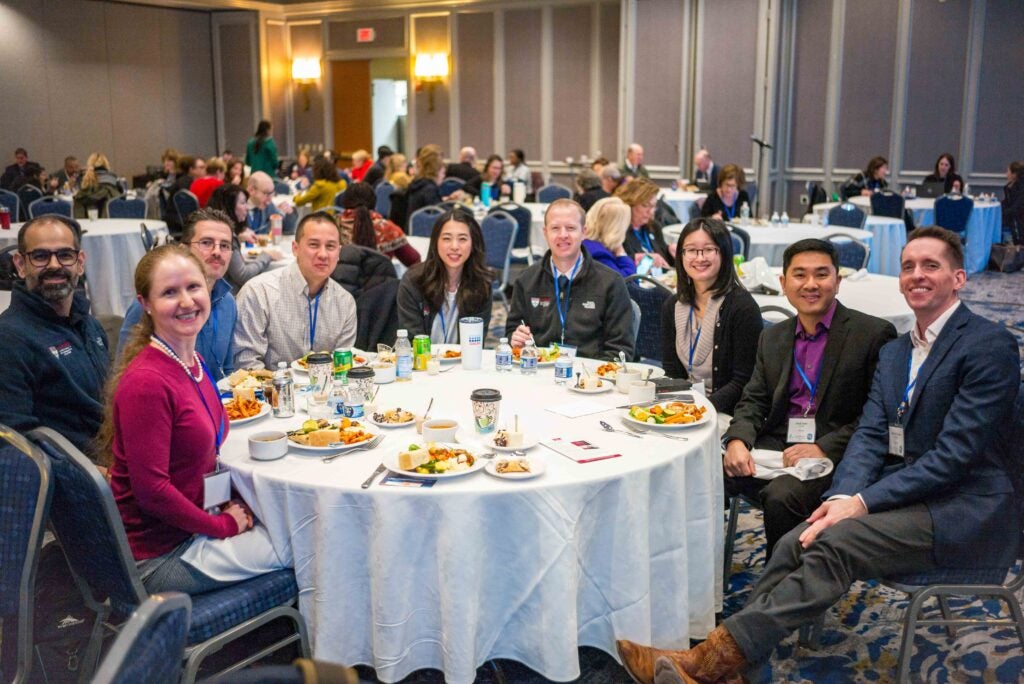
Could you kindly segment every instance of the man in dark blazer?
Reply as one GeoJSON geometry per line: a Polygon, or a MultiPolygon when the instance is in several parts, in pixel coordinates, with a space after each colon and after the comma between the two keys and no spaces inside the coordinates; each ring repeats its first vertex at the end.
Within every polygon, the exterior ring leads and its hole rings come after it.
{"type": "Polygon", "coordinates": [[[644,157],[644,148],[637,143],[631,143],[627,149],[625,158],[622,168],[622,174],[628,179],[641,177],[646,178],[650,177],[647,168],[643,165],[644,157]]]}
{"type": "Polygon", "coordinates": [[[830,242],[807,238],[788,247],[784,255],[784,274],[779,278],[783,291],[798,313],[795,323],[787,321],[768,328],[761,334],[754,372],[745,388],[723,440],[726,493],[731,496],[742,494],[760,503],[764,511],[768,559],[781,536],[806,519],[820,503],[821,494],[831,485],[831,476],[803,481],[787,474],[768,481],[753,477],[754,464],[750,451],[753,447],[782,451],[784,465],[791,466],[801,459],[826,457],[838,464],[855,427],[869,390],[880,347],[897,336],[894,327],[886,321],[845,307],[835,299],[840,283],[836,250],[830,242]],[[814,421],[814,436],[790,434],[790,427],[805,419],[814,421]],[[794,367],[794,358],[799,358],[803,368],[794,367]]]}
{"type": "Polygon", "coordinates": [[[693,183],[704,190],[712,191],[718,187],[718,168],[707,150],[702,148],[694,155],[694,174],[693,183]]]}
{"type": "Polygon", "coordinates": [[[688,651],[662,651],[620,641],[619,653],[638,681],[719,681],[768,656],[776,644],[801,625],[821,614],[845,593],[853,581],[883,576],[925,572],[940,568],[1007,569],[1015,560],[1022,522],[1013,482],[1019,482],[1020,457],[1010,431],[1019,430],[1010,414],[1020,383],[1017,342],[1005,329],[970,312],[956,295],[965,282],[962,247],[955,233],[928,226],[911,232],[901,257],[900,290],[916,316],[915,330],[883,348],[863,415],[823,503],[805,523],[784,537],[743,609],[714,630],[703,644],[688,651]]]}

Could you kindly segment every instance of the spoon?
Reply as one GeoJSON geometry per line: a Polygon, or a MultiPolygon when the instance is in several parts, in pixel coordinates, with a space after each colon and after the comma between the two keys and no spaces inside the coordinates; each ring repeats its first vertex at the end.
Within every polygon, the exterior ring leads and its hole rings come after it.
{"type": "Polygon", "coordinates": [[[653,368],[649,368],[647,371],[646,378],[645,376],[644,382],[645,384],[649,382],[653,373],[653,368]]]}
{"type": "Polygon", "coordinates": [[[430,410],[431,410],[434,399],[433,397],[432,397],[429,402],[426,410],[423,416],[424,421],[428,419],[430,410]]]}
{"type": "Polygon", "coordinates": [[[619,352],[619,357],[621,364],[623,370],[627,370],[627,363],[625,355],[626,354],[622,351],[619,352]]]}
{"type": "Polygon", "coordinates": [[[580,388],[582,387],[581,383],[581,379],[582,373],[578,372],[576,374],[576,388],[580,388]]]}
{"type": "Polygon", "coordinates": [[[615,428],[603,420],[598,422],[604,430],[611,432],[615,432],[625,434],[636,438],[643,439],[642,435],[635,432],[615,428]]]}

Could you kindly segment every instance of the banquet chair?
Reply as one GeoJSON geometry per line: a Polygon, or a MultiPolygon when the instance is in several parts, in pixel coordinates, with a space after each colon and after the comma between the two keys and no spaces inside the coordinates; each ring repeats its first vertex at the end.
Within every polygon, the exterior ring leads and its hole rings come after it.
{"type": "Polygon", "coordinates": [[[424,237],[430,238],[433,225],[437,218],[443,214],[444,210],[437,206],[427,206],[419,209],[412,213],[409,218],[409,234],[413,236],[424,237]]]}
{"type": "Polygon", "coordinates": [[[29,205],[36,200],[43,197],[42,191],[36,186],[29,184],[24,184],[17,191],[21,209],[20,220],[25,221],[29,220],[30,216],[28,212],[29,205]]]}
{"type": "Polygon", "coordinates": [[[186,594],[174,592],[152,595],[143,602],[127,621],[99,667],[91,684],[134,684],[138,682],[149,684],[176,684],[180,679],[190,620],[191,600],[186,594]]]}
{"type": "Polygon", "coordinates": [[[750,234],[744,229],[736,226],[728,225],[728,227],[733,246],[734,255],[738,254],[743,256],[744,260],[749,259],[750,249],[750,234]]]}
{"type": "Polygon", "coordinates": [[[959,194],[945,194],[935,200],[934,208],[936,225],[952,231],[959,235],[963,244],[967,244],[967,225],[975,202],[969,197],[959,194]]]}
{"type": "MultiPolygon", "coordinates": [[[[109,485],[94,464],[61,435],[49,428],[36,428],[28,436],[50,459],[54,482],[54,492],[50,515],[52,528],[66,555],[72,574],[86,604],[96,615],[89,643],[80,663],[86,678],[94,672],[105,630],[120,631],[108,618],[115,617],[120,623],[143,603],[147,594],[128,544],[126,533],[109,485]]],[[[261,626],[279,618],[292,620],[294,632],[227,668],[225,672],[240,669],[293,642],[299,642],[304,658],[310,654],[304,619],[295,608],[298,590],[293,570],[272,572],[193,597],[192,616],[187,639],[183,682],[193,682],[203,660],[229,643],[247,636],[261,626]]]]}
{"type": "Polygon", "coordinates": [[[814,214],[814,206],[817,204],[828,202],[827,194],[819,182],[807,181],[805,184],[805,192],[808,199],[807,210],[805,216],[814,214]]]}
{"type": "Polygon", "coordinates": [[[550,203],[558,199],[569,199],[573,196],[571,189],[563,185],[556,183],[551,183],[539,189],[536,194],[537,201],[545,204],[550,203]]]}
{"type": "Polygon", "coordinates": [[[834,245],[838,253],[838,259],[840,267],[846,267],[858,270],[867,268],[870,252],[870,246],[862,241],[841,233],[832,233],[823,238],[834,245]]]}
{"type": "Polygon", "coordinates": [[[792,318],[796,315],[794,312],[781,306],[775,305],[762,305],[760,308],[763,324],[765,328],[792,318]],[[771,314],[770,318],[764,314],[771,314]]]}
{"type": "Polygon", "coordinates": [[[333,206],[334,206],[340,209],[344,209],[342,203],[345,192],[345,189],[335,194],[333,201],[333,206]]]}
{"type": "Polygon", "coordinates": [[[871,213],[878,216],[883,216],[900,219],[904,219],[905,201],[901,195],[889,190],[882,191],[873,193],[870,197],[871,213]]]}
{"type": "Polygon", "coordinates": [[[517,256],[513,253],[512,263],[527,263],[532,265],[534,257],[530,238],[532,223],[532,214],[529,208],[510,201],[494,204],[489,208],[490,213],[502,211],[510,215],[517,221],[518,228],[512,250],[526,250],[525,256],[517,256]]]}
{"type": "Polygon", "coordinates": [[[448,211],[460,207],[466,208],[466,205],[458,201],[452,200],[446,200],[431,206],[439,207],[443,211],[448,211]]]}
{"type": "Polygon", "coordinates": [[[33,219],[43,215],[51,214],[55,214],[63,216],[67,218],[72,218],[72,205],[66,201],[50,196],[46,196],[33,201],[29,204],[28,208],[29,218],[33,219]]]}
{"type": "Polygon", "coordinates": [[[638,359],[637,358],[635,350],[636,350],[642,322],[643,315],[639,304],[635,301],[631,299],[630,302],[633,315],[632,320],[631,330],[634,343],[634,360],[638,359]]]}
{"type": "Polygon", "coordinates": [[[391,183],[384,181],[377,185],[375,189],[376,201],[375,211],[383,217],[387,217],[390,211],[391,199],[391,193],[395,192],[395,187],[391,183]]]}
{"type": "Polygon", "coordinates": [[[518,229],[518,225],[514,218],[505,212],[499,211],[486,215],[481,224],[481,230],[483,234],[486,264],[501,276],[492,282],[492,299],[495,294],[500,297],[507,313],[509,309],[509,304],[505,291],[509,284],[511,267],[510,267],[512,248],[518,229]]]}
{"type": "Polygon", "coordinates": [[[842,202],[828,211],[827,216],[827,225],[846,227],[850,228],[863,229],[866,222],[866,213],[851,203],[847,202],[842,202]]]}
{"type": "Polygon", "coordinates": [[[748,196],[750,215],[754,217],[754,209],[758,193],[758,185],[757,181],[750,181],[746,183],[744,188],[748,196]]]}
{"type": "Polygon", "coordinates": [[[146,219],[146,205],[144,199],[128,199],[124,197],[118,197],[108,201],[106,205],[106,215],[108,218],[121,219],[146,219]]]}
{"type": "Polygon", "coordinates": [[[655,278],[649,276],[636,274],[627,277],[625,281],[630,298],[639,308],[641,313],[639,333],[636,339],[636,355],[642,359],[650,359],[662,362],[661,334],[661,309],[666,299],[673,296],[673,292],[655,278]]]}
{"type": "Polygon", "coordinates": [[[140,229],[141,241],[146,252],[151,251],[156,245],[156,243],[152,232],[144,223],[140,223],[140,229]]]}
{"type": "Polygon", "coordinates": [[[0,508],[0,577],[0,620],[4,626],[0,667],[6,681],[23,682],[28,680],[33,661],[33,618],[35,575],[53,489],[49,459],[17,432],[0,423],[0,508]]]}
{"type": "Polygon", "coordinates": [[[292,187],[287,182],[280,180],[276,179],[273,181],[274,185],[274,194],[279,195],[292,195],[292,187]]]}
{"type": "Polygon", "coordinates": [[[20,201],[17,194],[0,188],[0,205],[7,207],[10,213],[10,219],[12,223],[20,221],[20,201]]]}
{"type": "Polygon", "coordinates": [[[180,220],[180,224],[184,226],[189,215],[200,208],[198,200],[194,194],[187,190],[180,190],[172,196],[172,202],[180,220]]]}
{"type": "Polygon", "coordinates": [[[442,198],[447,197],[457,191],[462,189],[465,183],[463,179],[456,177],[445,177],[442,181],[439,187],[439,193],[442,198]]]}
{"type": "Polygon", "coordinates": [[[0,290],[7,291],[12,291],[14,282],[19,278],[13,259],[13,255],[18,251],[18,246],[16,242],[0,248],[0,290]]]}

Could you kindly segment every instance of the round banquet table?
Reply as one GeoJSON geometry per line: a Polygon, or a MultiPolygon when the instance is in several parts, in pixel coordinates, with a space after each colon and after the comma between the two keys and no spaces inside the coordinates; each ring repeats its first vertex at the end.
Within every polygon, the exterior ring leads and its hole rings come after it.
{"type": "MultiPolygon", "coordinates": [[[[868,267],[868,272],[894,276],[898,276],[900,271],[900,253],[906,242],[906,225],[902,219],[870,215],[866,217],[865,230],[872,234],[868,241],[870,248],[868,267]]],[[[805,217],[804,221],[811,225],[825,228],[825,234],[847,230],[841,227],[827,226],[821,226],[821,216],[816,213],[805,217]]]]}
{"type": "MultiPolygon", "coordinates": [[[[86,255],[85,270],[93,315],[114,315],[123,316],[130,305],[135,299],[134,276],[135,267],[145,252],[141,237],[140,223],[145,223],[155,237],[169,235],[165,222],[152,220],[100,218],[94,221],[80,218],[79,222],[83,229],[82,248],[86,255]]],[[[14,223],[10,232],[4,231],[0,236],[0,247],[16,243],[21,223],[14,223]]]]}
{"type": "Polygon", "coordinates": [[[376,405],[422,412],[433,397],[432,417],[458,420],[460,443],[472,444],[470,393],[476,387],[498,387],[503,394],[499,425],[516,414],[530,436],[583,438],[622,456],[581,464],[539,445],[527,453],[546,465],[546,472],[533,480],[508,481],[478,471],[424,488],[359,486],[382,460],[418,440],[414,427],[386,429],[384,442],[374,450],[357,452],[328,463],[292,450],[281,460],[261,463],[248,457],[247,436],[266,429],[297,429],[306,414],[289,419],[266,418],[232,429],[221,454],[236,487],[266,526],[280,556],[294,566],[299,589],[299,608],[309,625],[315,658],[349,665],[370,664],[383,682],[394,682],[423,667],[443,670],[447,682],[473,682],[477,667],[492,658],[512,658],[557,681],[579,677],[578,647],[593,646],[615,655],[615,639],[626,638],[667,648],[684,648],[713,629],[716,609],[720,611],[724,500],[716,417],[710,405],[706,423],[672,433],[686,435],[690,441],[669,440],[652,432],[640,438],[600,431],[599,419],[622,427],[616,406],[627,402],[617,390],[587,397],[554,384],[552,368],[541,368],[536,376],[495,373],[493,352],[484,351],[483,371],[465,371],[459,366],[436,377],[416,372],[412,382],[382,386],[376,405]],[[599,413],[570,420],[544,409],[586,399],[607,408],[599,413]]]}
{"type": "MultiPolygon", "coordinates": [[[[681,190],[672,190],[668,189],[661,192],[661,198],[671,207],[682,224],[686,224],[691,218],[691,207],[707,197],[707,193],[703,192],[692,192],[681,190]]],[[[753,212],[753,206],[751,206],[751,212],[753,212]]]]}

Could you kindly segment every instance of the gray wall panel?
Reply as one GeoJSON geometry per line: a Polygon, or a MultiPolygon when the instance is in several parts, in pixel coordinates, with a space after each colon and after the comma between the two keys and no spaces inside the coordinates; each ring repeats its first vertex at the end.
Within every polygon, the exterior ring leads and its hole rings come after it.
{"type": "Polygon", "coordinates": [[[528,159],[538,159],[540,154],[541,120],[540,114],[541,32],[541,10],[515,10],[505,12],[505,78],[506,144],[509,149],[522,148],[528,159]]]}
{"type": "Polygon", "coordinates": [[[552,160],[563,160],[567,157],[577,158],[590,152],[590,96],[592,8],[589,4],[563,7],[556,7],[552,12],[553,56],[553,89],[552,160]]]}
{"type": "Polygon", "coordinates": [[[617,158],[618,118],[619,113],[618,100],[619,77],[620,9],[616,3],[605,3],[600,6],[600,80],[601,126],[598,149],[593,151],[593,155],[605,155],[612,159],[617,158]]]}
{"type": "MultiPolygon", "coordinates": [[[[459,104],[460,144],[474,146],[482,160],[494,150],[494,15],[490,12],[458,14],[455,18],[458,58],[454,68],[459,75],[460,100],[459,104]]],[[[452,149],[451,156],[455,156],[456,151],[452,149]]]]}
{"type": "MultiPolygon", "coordinates": [[[[325,81],[327,64],[322,63],[324,74],[318,86],[309,89],[310,110],[304,110],[304,96],[298,85],[291,83],[293,102],[294,132],[296,144],[303,144],[309,146],[317,146],[323,144],[326,138],[325,133],[323,86],[325,81]]],[[[292,58],[322,58],[322,29],[320,24],[313,25],[289,25],[292,58]]],[[[283,140],[283,126],[278,126],[275,132],[275,140],[278,144],[279,154],[284,155],[285,151],[281,149],[283,140]]]]}
{"type": "MultiPolygon", "coordinates": [[[[429,112],[429,98],[425,89],[416,93],[415,103],[416,146],[420,147],[429,143],[439,144],[445,155],[450,157],[450,123],[449,118],[450,92],[447,80],[435,87],[434,98],[435,108],[433,112],[429,112]]],[[[415,17],[413,27],[415,52],[449,52],[448,27],[448,17],[444,16],[415,17]]]]}
{"type": "MultiPolygon", "coordinates": [[[[275,141],[278,146],[280,154],[291,154],[294,150],[286,150],[287,100],[291,76],[286,43],[287,34],[285,25],[279,24],[272,24],[268,22],[265,27],[268,73],[268,80],[269,118],[276,128],[275,141]]],[[[255,130],[254,125],[248,132],[250,136],[255,130]]],[[[234,148],[236,154],[245,147],[234,148]]],[[[247,136],[242,142],[243,147],[247,140],[247,136]]]]}
{"type": "Polygon", "coordinates": [[[959,148],[968,29],[971,10],[969,2],[915,2],[912,10],[911,52],[909,70],[906,115],[906,134],[902,170],[925,170],[933,168],[935,159],[942,151],[955,151],[959,148]]]}
{"type": "MultiPolygon", "coordinates": [[[[161,29],[161,83],[164,112],[166,144],[191,154],[209,156],[215,152],[216,145],[213,77],[210,24],[209,14],[158,9],[161,29]]],[[[159,163],[158,155],[149,163],[159,163]]],[[[158,142],[155,147],[164,147],[158,142]]]]}
{"type": "MultiPolygon", "coordinates": [[[[624,146],[636,141],[645,147],[645,165],[677,165],[679,160],[679,102],[681,97],[683,6],[678,0],[650,0],[636,4],[636,74],[634,88],[634,140],[622,142],[624,146]]],[[[621,163],[625,150],[605,150],[606,156],[621,163]]]]}
{"type": "Polygon", "coordinates": [[[825,107],[832,8],[832,0],[801,0],[796,9],[796,30],[792,101],[791,134],[789,156],[789,167],[820,167],[822,162],[825,121],[825,107]]]}
{"type": "MultiPolygon", "coordinates": [[[[259,117],[254,110],[254,98],[252,73],[259,68],[252,58],[254,33],[248,24],[224,24],[219,27],[221,58],[220,64],[223,99],[223,127],[225,136],[224,145],[234,150],[243,150],[249,138],[254,133],[259,117]]],[[[285,128],[283,119],[277,122],[275,141],[282,156],[286,156],[285,143],[285,128]]]]}
{"type": "Polygon", "coordinates": [[[1020,124],[1020,114],[1024,109],[1024,43],[1021,36],[1024,25],[1024,3],[1019,0],[988,0],[986,5],[985,37],[982,58],[973,167],[972,172],[1004,173],[1009,161],[1024,158],[1024,131],[1020,124]]]}
{"type": "Polygon", "coordinates": [[[896,51],[898,4],[889,0],[859,0],[847,3],[844,24],[843,59],[836,158],[836,167],[864,168],[869,158],[875,155],[888,156],[891,138],[891,117],[896,51]]]}

